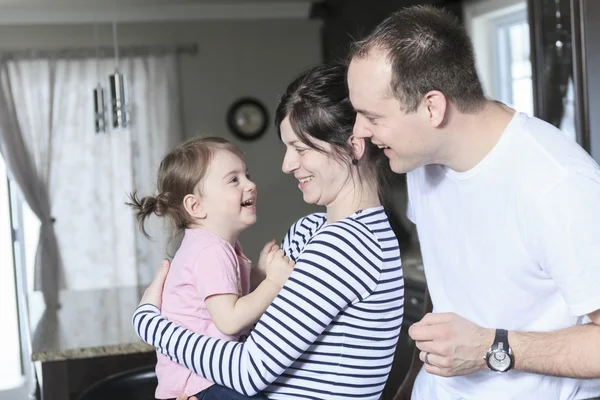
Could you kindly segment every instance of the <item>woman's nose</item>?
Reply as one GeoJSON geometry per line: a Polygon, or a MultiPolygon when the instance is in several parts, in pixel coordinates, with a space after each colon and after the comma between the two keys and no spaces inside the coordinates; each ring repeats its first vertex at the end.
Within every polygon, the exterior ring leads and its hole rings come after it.
{"type": "Polygon", "coordinates": [[[289,153],[286,153],[282,165],[282,171],[287,174],[293,173],[298,167],[298,163],[295,157],[289,153]]]}

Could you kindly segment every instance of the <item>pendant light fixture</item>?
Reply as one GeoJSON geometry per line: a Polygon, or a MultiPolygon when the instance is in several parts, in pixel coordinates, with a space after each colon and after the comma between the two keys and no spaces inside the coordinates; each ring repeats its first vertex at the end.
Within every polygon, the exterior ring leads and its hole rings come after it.
{"type": "Polygon", "coordinates": [[[115,59],[115,71],[109,78],[112,107],[112,128],[115,129],[127,128],[129,125],[129,118],[126,100],[126,83],[125,76],[119,70],[119,54],[117,33],[116,12],[116,6],[113,1],[114,8],[113,25],[114,59],[115,59]]]}
{"type": "Polygon", "coordinates": [[[98,36],[98,28],[96,24],[94,24],[94,41],[96,53],[96,74],[98,81],[97,85],[94,89],[94,108],[95,130],[96,133],[106,133],[106,113],[105,90],[100,83],[100,66],[98,36]]]}

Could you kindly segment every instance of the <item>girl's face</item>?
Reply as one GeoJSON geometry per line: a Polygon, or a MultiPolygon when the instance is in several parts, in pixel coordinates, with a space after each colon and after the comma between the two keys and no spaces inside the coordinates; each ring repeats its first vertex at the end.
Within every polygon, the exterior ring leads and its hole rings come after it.
{"type": "Polygon", "coordinates": [[[206,174],[200,185],[200,203],[205,213],[205,217],[201,226],[226,234],[238,234],[248,227],[256,222],[256,185],[250,179],[245,162],[238,156],[227,150],[219,149],[214,154],[206,174]]]}
{"type": "Polygon", "coordinates": [[[315,140],[315,144],[327,152],[325,154],[307,146],[301,142],[293,130],[288,117],[285,117],[280,126],[281,138],[286,148],[286,151],[282,166],[283,173],[293,174],[298,181],[298,186],[303,194],[303,198],[306,203],[327,206],[332,206],[341,200],[352,182],[349,171],[348,165],[334,158],[331,145],[325,142],[315,140]]]}

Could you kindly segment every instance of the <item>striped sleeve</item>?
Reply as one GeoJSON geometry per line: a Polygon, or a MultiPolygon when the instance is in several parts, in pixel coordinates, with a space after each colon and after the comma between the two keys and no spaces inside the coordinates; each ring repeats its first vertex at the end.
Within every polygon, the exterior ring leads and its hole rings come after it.
{"type": "Polygon", "coordinates": [[[282,242],[281,247],[284,251],[286,255],[296,262],[306,244],[310,239],[326,222],[326,215],[323,213],[314,213],[300,219],[290,227],[282,242]]]}
{"type": "Polygon", "coordinates": [[[163,318],[156,307],[149,305],[140,305],[133,317],[133,325],[139,337],[179,364],[212,381],[246,395],[253,395],[263,390],[276,379],[315,342],[338,314],[348,306],[363,299],[375,290],[383,262],[382,250],[373,234],[362,223],[355,221],[345,221],[325,227],[315,235],[305,248],[285,286],[258,322],[250,337],[243,344],[199,335],[163,318]]]}

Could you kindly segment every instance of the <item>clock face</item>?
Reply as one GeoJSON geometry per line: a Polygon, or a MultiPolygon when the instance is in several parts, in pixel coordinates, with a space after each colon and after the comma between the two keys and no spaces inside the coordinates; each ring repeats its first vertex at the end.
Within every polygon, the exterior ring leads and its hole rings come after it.
{"type": "Polygon", "coordinates": [[[510,367],[511,361],[510,357],[506,352],[502,351],[496,351],[489,354],[488,358],[488,362],[491,368],[497,371],[501,372],[505,371],[510,367]]]}
{"type": "Polygon", "coordinates": [[[227,115],[227,122],[230,129],[237,137],[247,140],[254,140],[263,134],[266,130],[268,121],[268,117],[266,109],[258,100],[247,98],[236,101],[229,109],[227,115]]]}

